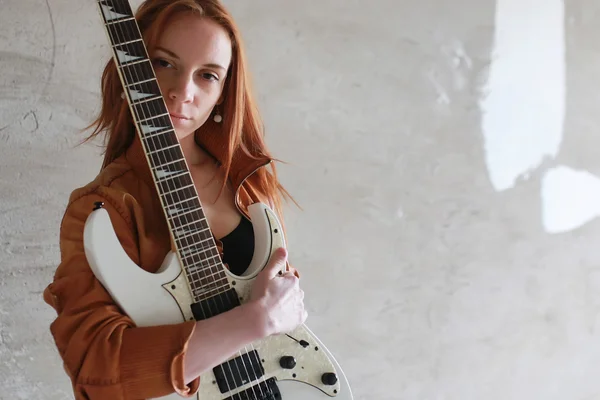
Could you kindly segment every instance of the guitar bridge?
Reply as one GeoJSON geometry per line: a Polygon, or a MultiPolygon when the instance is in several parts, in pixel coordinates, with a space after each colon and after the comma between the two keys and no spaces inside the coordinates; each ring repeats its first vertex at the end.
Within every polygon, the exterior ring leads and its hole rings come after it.
{"type": "Polygon", "coordinates": [[[248,389],[225,399],[226,400],[283,400],[274,378],[271,378],[254,386],[248,389]]]}

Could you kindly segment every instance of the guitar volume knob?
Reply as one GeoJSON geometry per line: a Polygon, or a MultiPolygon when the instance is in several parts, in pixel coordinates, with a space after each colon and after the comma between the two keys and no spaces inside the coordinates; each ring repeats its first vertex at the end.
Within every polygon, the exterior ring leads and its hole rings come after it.
{"type": "Polygon", "coordinates": [[[336,374],[331,372],[326,372],[328,373],[324,373],[321,378],[322,383],[329,386],[335,385],[337,383],[338,379],[336,374]]]}
{"type": "Polygon", "coordinates": [[[291,369],[295,368],[296,364],[296,361],[294,357],[292,356],[282,356],[280,360],[280,366],[285,369],[291,369]]]}

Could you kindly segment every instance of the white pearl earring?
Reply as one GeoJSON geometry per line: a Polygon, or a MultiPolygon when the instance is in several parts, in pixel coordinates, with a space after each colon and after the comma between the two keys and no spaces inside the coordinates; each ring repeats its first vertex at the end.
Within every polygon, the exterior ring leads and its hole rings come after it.
{"type": "Polygon", "coordinates": [[[213,120],[217,123],[221,123],[223,119],[218,110],[218,108],[215,108],[215,114],[213,118],[213,120]]]}

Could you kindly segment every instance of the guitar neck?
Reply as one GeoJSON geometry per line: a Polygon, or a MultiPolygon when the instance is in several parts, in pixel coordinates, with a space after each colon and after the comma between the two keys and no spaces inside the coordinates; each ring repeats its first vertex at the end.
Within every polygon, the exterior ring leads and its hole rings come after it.
{"type": "Polygon", "coordinates": [[[166,219],[193,296],[196,301],[210,297],[229,288],[229,284],[223,268],[221,259],[174,128],[134,14],[127,0],[98,0],[98,4],[113,52],[113,56],[120,78],[151,172],[163,209],[166,219]]]}

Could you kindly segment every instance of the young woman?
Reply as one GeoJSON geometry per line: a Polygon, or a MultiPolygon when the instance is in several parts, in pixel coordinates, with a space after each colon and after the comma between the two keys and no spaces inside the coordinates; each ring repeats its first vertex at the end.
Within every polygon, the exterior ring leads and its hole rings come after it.
{"type": "MultiPolygon", "coordinates": [[[[159,397],[175,392],[190,397],[199,387],[199,375],[224,361],[249,343],[273,334],[288,332],[304,322],[307,317],[297,273],[291,266],[283,276],[276,273],[287,264],[285,249],[278,250],[267,267],[259,274],[253,287],[251,300],[232,310],[202,321],[150,327],[138,327],[119,308],[93,274],[84,254],[83,227],[96,201],[103,202],[120,242],[133,261],[148,272],[157,271],[171,247],[169,233],[161,206],[119,79],[113,60],[107,64],[102,77],[102,108],[91,137],[106,133],[106,150],[102,170],[93,181],[72,193],[60,229],[61,261],[53,281],[44,292],[44,300],[59,313],[50,328],[77,399],[141,399],[159,397]]],[[[252,256],[254,237],[247,216],[247,207],[254,202],[270,204],[281,217],[281,199],[288,194],[278,181],[271,157],[265,145],[260,120],[249,85],[246,62],[238,30],[230,15],[217,0],[146,0],[138,10],[136,16],[179,140],[210,226],[224,261],[233,273],[240,274],[247,268],[252,256]]]]}

